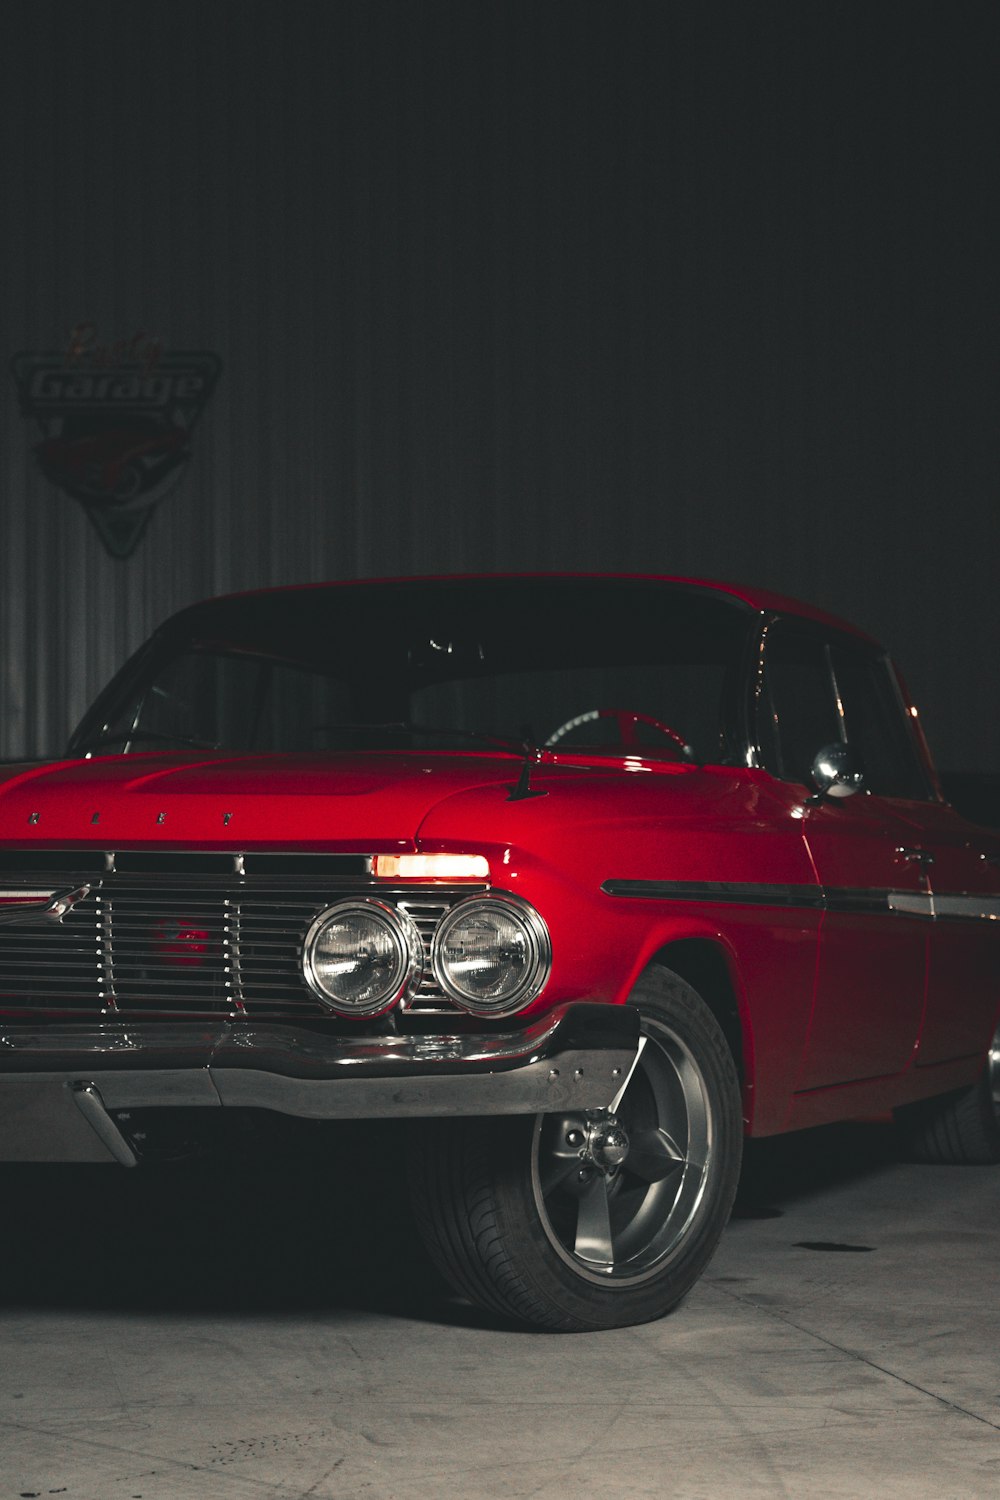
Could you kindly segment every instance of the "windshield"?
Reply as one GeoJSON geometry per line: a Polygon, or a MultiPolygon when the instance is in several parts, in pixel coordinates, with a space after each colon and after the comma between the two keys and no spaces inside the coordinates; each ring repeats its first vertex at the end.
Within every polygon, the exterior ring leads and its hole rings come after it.
{"type": "Polygon", "coordinates": [[[714,761],[731,759],[735,750],[731,716],[735,680],[751,613],[730,598],[677,585],[611,580],[534,579],[335,586],[214,601],[176,616],[101,697],[72,739],[72,753],[115,753],[190,746],[231,751],[319,752],[349,749],[500,749],[522,754],[526,743],[563,752],[714,761]]]}

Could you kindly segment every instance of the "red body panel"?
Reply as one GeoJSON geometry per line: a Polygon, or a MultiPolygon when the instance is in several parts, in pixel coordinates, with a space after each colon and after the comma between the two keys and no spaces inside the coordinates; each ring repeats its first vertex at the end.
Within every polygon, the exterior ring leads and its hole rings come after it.
{"type": "Polygon", "coordinates": [[[184,756],[147,753],[34,767],[0,782],[0,839],[64,845],[84,841],[104,847],[155,846],[205,849],[286,847],[335,851],[393,852],[414,849],[417,830],[428,810],[444,797],[485,784],[516,781],[520,762],[476,753],[459,756],[355,755],[297,756],[184,756]]]}

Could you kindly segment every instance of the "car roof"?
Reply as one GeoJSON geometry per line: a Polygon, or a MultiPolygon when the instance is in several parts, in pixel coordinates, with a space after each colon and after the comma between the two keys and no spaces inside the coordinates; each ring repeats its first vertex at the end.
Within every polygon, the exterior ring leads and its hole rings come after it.
{"type": "Polygon", "coordinates": [[[240,591],[203,600],[172,617],[176,621],[189,612],[214,604],[240,600],[266,599],[327,590],[347,590],[378,585],[401,586],[424,584],[443,584],[577,582],[640,583],[673,585],[725,596],[758,612],[793,615],[852,635],[875,645],[880,644],[875,639],[843,618],[781,593],[742,584],[678,575],[617,572],[489,572],[398,576],[334,580],[240,591]]]}

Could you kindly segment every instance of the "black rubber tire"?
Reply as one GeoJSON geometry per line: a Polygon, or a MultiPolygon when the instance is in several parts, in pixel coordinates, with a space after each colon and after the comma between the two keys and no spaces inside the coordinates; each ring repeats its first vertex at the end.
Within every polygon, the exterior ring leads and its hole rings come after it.
{"type": "MultiPolygon", "coordinates": [[[[558,1331],[595,1331],[650,1321],[667,1313],[682,1299],[707,1266],[730,1215],[742,1161],[741,1091],[731,1051],[716,1018],[691,986],[673,972],[654,967],[642,978],[630,999],[640,1011],[648,1050],[630,1086],[645,1124],[643,1140],[650,1140],[651,1124],[668,1122],[683,1152],[661,1176],[629,1175],[628,1158],[612,1178],[588,1168],[625,1230],[614,1234],[637,1249],[619,1262],[616,1248],[600,1275],[576,1255],[580,1229],[572,1246],[559,1240],[543,1189],[540,1162],[561,1162],[567,1151],[543,1156],[544,1131],[553,1129],[555,1116],[424,1121],[409,1137],[409,1176],[415,1221],[433,1262],[460,1295],[516,1323],[558,1331]]],[[[556,1207],[565,1206],[567,1188],[556,1188],[556,1207]]],[[[629,1093],[618,1114],[628,1123],[629,1093]]]]}
{"type": "Polygon", "coordinates": [[[1000,1162],[1000,1028],[998,1028],[980,1078],[972,1087],[905,1107],[895,1112],[896,1125],[903,1137],[908,1155],[914,1160],[934,1164],[969,1165],[988,1165],[1000,1162]]]}

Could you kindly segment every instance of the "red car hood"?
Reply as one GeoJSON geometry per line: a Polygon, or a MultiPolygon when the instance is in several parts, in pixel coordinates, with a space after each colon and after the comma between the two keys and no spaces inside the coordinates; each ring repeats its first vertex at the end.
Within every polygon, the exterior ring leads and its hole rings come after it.
{"type": "Polygon", "coordinates": [[[104,848],[183,844],[188,847],[310,847],[388,852],[413,848],[418,828],[430,810],[445,798],[481,787],[516,783],[521,766],[518,757],[471,753],[452,755],[385,754],[193,756],[170,752],[12,767],[0,784],[0,840],[21,845],[97,844],[104,848]]]}

